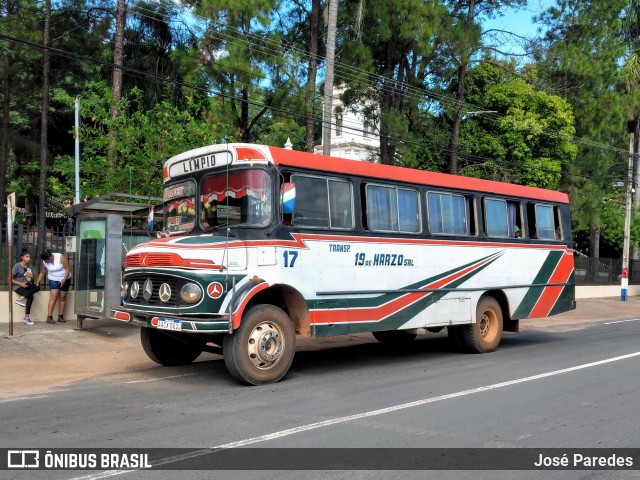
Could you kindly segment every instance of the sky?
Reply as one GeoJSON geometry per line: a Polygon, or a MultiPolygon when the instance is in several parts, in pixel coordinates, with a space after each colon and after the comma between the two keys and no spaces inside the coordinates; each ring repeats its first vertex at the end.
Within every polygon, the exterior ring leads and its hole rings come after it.
{"type": "MultiPolygon", "coordinates": [[[[539,35],[538,30],[540,26],[534,22],[533,17],[539,14],[555,4],[555,0],[529,0],[527,6],[517,10],[506,10],[503,16],[484,21],[483,26],[485,30],[492,29],[499,29],[513,32],[523,37],[532,38],[539,35]]],[[[522,53],[522,50],[516,42],[507,37],[499,37],[500,45],[501,50],[512,53],[522,53]]]]}

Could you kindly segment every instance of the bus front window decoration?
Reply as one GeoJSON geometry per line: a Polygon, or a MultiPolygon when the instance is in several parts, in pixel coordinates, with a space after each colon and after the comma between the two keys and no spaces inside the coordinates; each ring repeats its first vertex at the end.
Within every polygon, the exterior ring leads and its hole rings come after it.
{"type": "Polygon", "coordinates": [[[204,178],[201,185],[201,209],[200,220],[202,229],[206,231],[228,225],[236,225],[262,227],[271,224],[272,208],[272,202],[271,183],[267,172],[263,170],[241,170],[243,171],[227,172],[210,175],[204,178]]]}

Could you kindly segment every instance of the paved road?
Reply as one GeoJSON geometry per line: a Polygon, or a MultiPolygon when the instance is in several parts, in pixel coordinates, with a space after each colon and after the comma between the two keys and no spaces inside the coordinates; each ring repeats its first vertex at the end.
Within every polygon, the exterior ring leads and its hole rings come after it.
{"type": "MultiPolygon", "coordinates": [[[[476,356],[453,353],[444,333],[425,336],[403,351],[392,351],[365,336],[300,350],[288,375],[281,383],[264,387],[241,387],[227,375],[221,358],[214,356],[188,367],[139,369],[133,372],[119,372],[75,383],[45,394],[3,400],[0,404],[0,447],[13,448],[213,447],[228,444],[251,447],[322,447],[329,448],[382,447],[582,448],[591,447],[623,448],[640,446],[640,388],[640,320],[579,323],[577,318],[570,328],[533,327],[518,334],[506,334],[499,352],[476,356]]],[[[640,478],[637,471],[531,472],[373,472],[368,471],[308,472],[138,472],[32,472],[7,478],[191,478],[362,478],[612,478],[640,478]]]]}

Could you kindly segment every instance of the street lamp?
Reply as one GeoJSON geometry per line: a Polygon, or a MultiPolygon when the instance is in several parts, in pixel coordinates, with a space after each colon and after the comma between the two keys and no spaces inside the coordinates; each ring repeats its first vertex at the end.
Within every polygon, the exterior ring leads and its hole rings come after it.
{"type": "Polygon", "coordinates": [[[498,113],[497,111],[481,110],[479,111],[473,111],[465,112],[465,115],[475,115],[493,113],[498,113]]]}

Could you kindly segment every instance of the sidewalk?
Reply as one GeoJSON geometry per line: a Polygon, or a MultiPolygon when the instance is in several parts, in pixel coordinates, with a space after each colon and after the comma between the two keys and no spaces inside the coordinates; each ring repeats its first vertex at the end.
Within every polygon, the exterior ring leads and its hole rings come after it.
{"type": "MultiPolygon", "coordinates": [[[[45,391],[80,380],[107,375],[130,374],[160,367],[150,360],[143,351],[139,337],[139,328],[115,321],[85,320],[83,330],[75,330],[76,322],[70,321],[64,324],[47,324],[41,321],[29,326],[20,321],[14,323],[14,336],[8,337],[8,324],[0,324],[0,363],[3,372],[0,376],[0,399],[45,391]]],[[[612,297],[579,300],[576,310],[548,318],[524,320],[520,322],[521,330],[536,329],[552,331],[564,331],[582,328],[593,323],[640,318],[640,297],[635,296],[624,302],[612,297]]],[[[301,339],[298,343],[299,347],[319,348],[323,343],[340,341],[340,336],[330,339],[301,339]]],[[[349,342],[372,341],[369,334],[351,335],[344,339],[349,342]]],[[[203,354],[202,358],[216,358],[209,354],[203,354]]]]}

